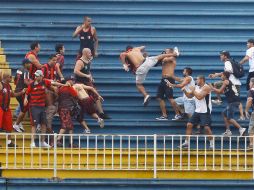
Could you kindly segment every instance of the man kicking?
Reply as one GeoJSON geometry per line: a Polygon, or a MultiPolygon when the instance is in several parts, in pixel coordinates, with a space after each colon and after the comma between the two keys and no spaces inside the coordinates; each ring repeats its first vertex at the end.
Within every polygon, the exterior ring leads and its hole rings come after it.
{"type": "Polygon", "coordinates": [[[176,57],[180,54],[177,48],[175,48],[173,53],[160,54],[160,55],[149,57],[144,57],[143,52],[145,48],[145,46],[138,47],[126,46],[126,51],[121,53],[120,55],[120,59],[123,65],[124,70],[127,72],[130,70],[136,75],[136,86],[138,90],[144,97],[144,106],[147,106],[149,102],[150,98],[150,96],[146,91],[143,85],[143,83],[145,79],[147,74],[151,68],[155,66],[158,61],[162,61],[164,58],[169,57],[176,57]]]}

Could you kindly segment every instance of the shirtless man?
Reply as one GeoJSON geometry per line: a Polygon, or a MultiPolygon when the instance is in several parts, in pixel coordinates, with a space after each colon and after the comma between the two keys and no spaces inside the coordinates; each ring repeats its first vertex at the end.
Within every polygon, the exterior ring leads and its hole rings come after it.
{"type": "Polygon", "coordinates": [[[162,60],[165,58],[171,58],[176,56],[180,56],[177,48],[174,49],[174,52],[162,54],[156,56],[148,57],[145,58],[142,51],[145,49],[145,46],[138,47],[126,46],[126,51],[121,53],[120,55],[120,59],[123,65],[124,70],[127,72],[130,70],[136,75],[136,86],[138,90],[144,97],[144,101],[143,105],[146,106],[148,105],[150,98],[150,96],[146,91],[143,85],[143,83],[145,79],[147,74],[151,68],[155,66],[157,62],[162,60]]]}
{"type": "MultiPolygon", "coordinates": [[[[176,58],[174,57],[166,57],[161,61],[162,67],[162,77],[159,87],[158,85],[157,98],[159,102],[162,115],[162,116],[155,119],[160,120],[168,120],[168,119],[165,102],[164,100],[166,95],[167,100],[168,99],[176,114],[175,117],[175,119],[179,119],[181,116],[179,109],[173,97],[173,89],[172,87],[168,87],[167,84],[169,82],[174,85],[175,81],[173,77],[174,77],[174,73],[176,65],[176,58]]],[[[174,49],[170,48],[169,48],[165,50],[162,55],[167,54],[174,53],[174,49]]]]}
{"type": "MultiPolygon", "coordinates": [[[[74,84],[73,87],[77,92],[79,101],[79,105],[80,105],[82,109],[80,117],[83,118],[84,113],[86,113],[90,115],[94,118],[96,119],[99,124],[99,125],[102,129],[104,126],[104,120],[97,115],[96,110],[94,106],[95,102],[92,96],[89,96],[88,92],[86,91],[91,91],[98,96],[98,100],[103,101],[104,101],[103,99],[97,91],[93,87],[84,85],[85,84],[74,84]]],[[[85,125],[86,126],[85,133],[90,133],[90,130],[83,120],[83,125],[85,125]]]]}

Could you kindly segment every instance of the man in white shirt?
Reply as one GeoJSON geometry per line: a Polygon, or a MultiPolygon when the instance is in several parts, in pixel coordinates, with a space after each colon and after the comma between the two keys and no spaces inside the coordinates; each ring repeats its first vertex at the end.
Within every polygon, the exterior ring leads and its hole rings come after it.
{"type": "MultiPolygon", "coordinates": [[[[241,84],[240,80],[234,76],[233,72],[233,68],[231,63],[230,60],[231,57],[229,52],[227,51],[221,51],[220,54],[220,59],[224,64],[224,71],[231,73],[229,79],[236,88],[239,95],[240,97],[240,92],[241,84]]],[[[242,103],[240,103],[239,108],[240,116],[240,120],[244,120],[245,118],[244,116],[242,103]]],[[[209,77],[212,78],[221,77],[221,76],[223,72],[218,73],[210,74],[209,77]]]]}
{"type": "Polygon", "coordinates": [[[249,39],[247,42],[247,48],[248,48],[246,52],[246,56],[238,63],[242,64],[247,63],[245,62],[249,61],[249,72],[246,83],[246,89],[249,90],[249,86],[250,80],[253,76],[254,78],[254,39],[249,39]]]}

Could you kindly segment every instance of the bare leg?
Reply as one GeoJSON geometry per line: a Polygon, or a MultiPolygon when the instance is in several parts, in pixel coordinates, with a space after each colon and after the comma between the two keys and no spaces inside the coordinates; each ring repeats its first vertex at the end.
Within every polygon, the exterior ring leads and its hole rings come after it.
{"type": "Polygon", "coordinates": [[[169,101],[176,114],[179,115],[181,114],[178,108],[178,106],[174,99],[172,98],[170,99],[169,100],[169,101]]]}
{"type": "Polygon", "coordinates": [[[84,120],[81,122],[80,123],[84,129],[85,128],[86,130],[90,130],[85,121],[84,120]]]}
{"type": "Polygon", "coordinates": [[[237,123],[234,119],[230,119],[229,121],[228,119],[228,122],[235,126],[235,127],[239,129],[240,127],[241,129],[241,127],[238,122],[237,123]]]}
{"type": "Polygon", "coordinates": [[[163,99],[159,98],[158,99],[160,106],[160,107],[162,114],[162,116],[167,117],[167,113],[165,101],[163,99]]]}
{"type": "Polygon", "coordinates": [[[244,115],[243,110],[243,106],[241,102],[239,105],[240,118],[244,119],[245,118],[244,115]]]}
{"type": "Polygon", "coordinates": [[[210,140],[212,140],[212,132],[209,126],[205,126],[204,128],[207,135],[209,135],[208,138],[210,140]]]}
{"type": "Polygon", "coordinates": [[[99,116],[95,113],[94,112],[91,116],[97,120],[99,119],[99,116]]]}
{"type": "Polygon", "coordinates": [[[136,83],[136,86],[139,92],[145,97],[148,95],[143,85],[144,84],[140,84],[136,83]]]}
{"type": "Polygon", "coordinates": [[[60,129],[59,133],[57,137],[57,141],[60,141],[62,138],[62,133],[63,135],[66,131],[66,129],[60,129]]]}
{"type": "Polygon", "coordinates": [[[226,130],[230,130],[230,124],[228,119],[223,115],[224,122],[225,124],[226,130]]]}
{"type": "Polygon", "coordinates": [[[46,128],[46,124],[41,124],[41,134],[43,134],[41,137],[41,142],[44,142],[45,140],[46,128]]]}
{"type": "Polygon", "coordinates": [[[24,112],[20,111],[19,115],[18,116],[16,121],[16,125],[18,125],[24,120],[25,114],[24,112]]]}
{"type": "Polygon", "coordinates": [[[102,106],[102,104],[100,100],[97,100],[96,103],[96,107],[98,112],[100,113],[104,113],[102,106]]]}
{"type": "MultiPolygon", "coordinates": [[[[193,124],[188,122],[187,125],[186,131],[186,135],[191,135],[192,133],[193,124]]],[[[188,142],[189,138],[189,136],[187,136],[185,141],[188,142]]]]}
{"type": "Polygon", "coordinates": [[[31,142],[34,143],[36,142],[34,140],[36,132],[36,128],[35,125],[31,124],[31,142]]]}

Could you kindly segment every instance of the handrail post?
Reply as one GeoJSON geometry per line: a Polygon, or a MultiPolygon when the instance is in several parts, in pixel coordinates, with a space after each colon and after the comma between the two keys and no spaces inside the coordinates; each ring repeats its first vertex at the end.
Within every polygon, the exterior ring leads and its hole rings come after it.
{"type": "Polygon", "coordinates": [[[53,178],[56,179],[57,177],[57,133],[54,133],[54,174],[53,178]]]}
{"type": "Polygon", "coordinates": [[[157,136],[158,135],[154,134],[154,174],[153,178],[157,178],[157,136]]]}

